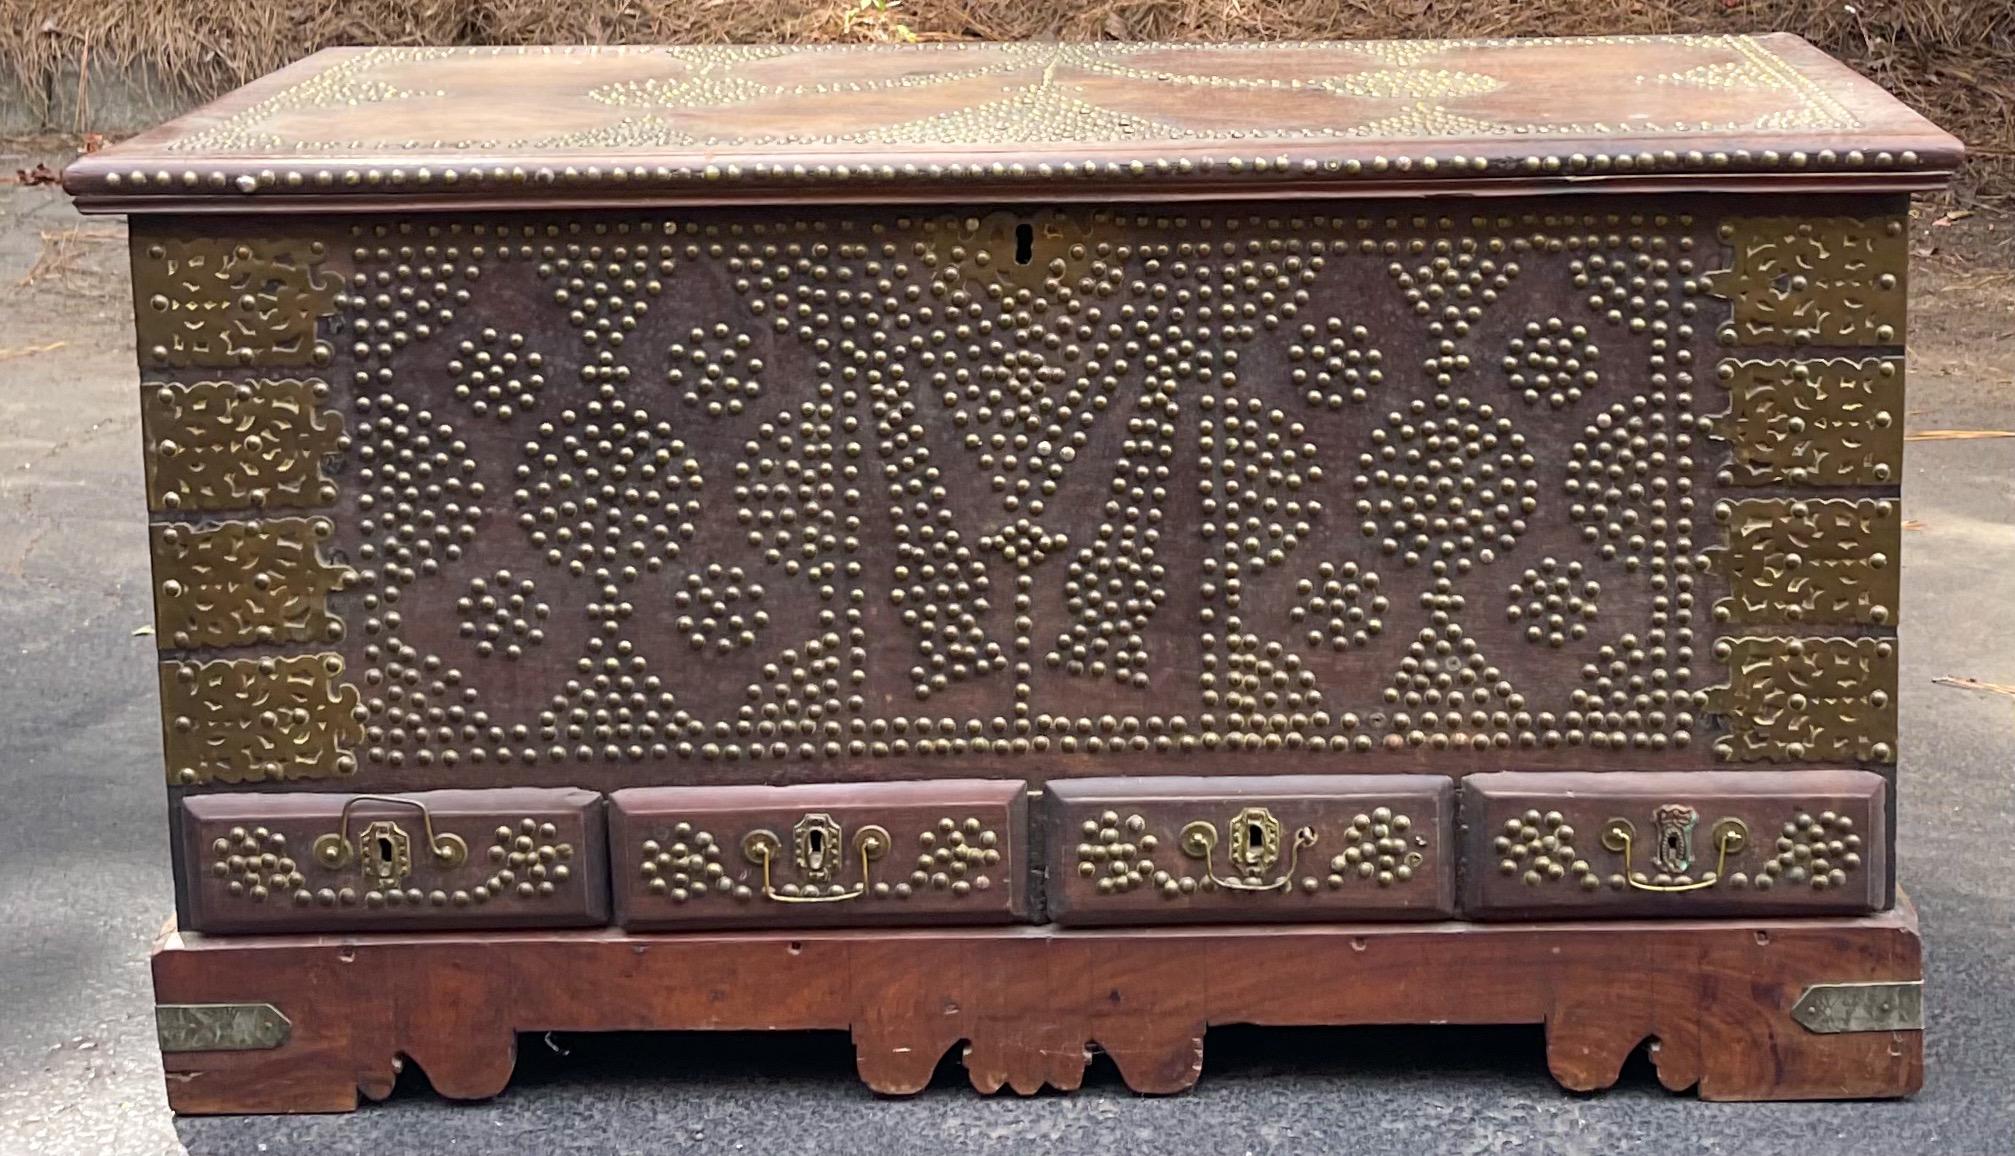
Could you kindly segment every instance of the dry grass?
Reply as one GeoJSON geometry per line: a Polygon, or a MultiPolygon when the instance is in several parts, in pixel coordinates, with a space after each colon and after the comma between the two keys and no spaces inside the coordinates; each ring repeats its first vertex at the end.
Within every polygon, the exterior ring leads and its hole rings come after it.
{"type": "Polygon", "coordinates": [[[2015,686],[1984,681],[1968,676],[1943,676],[1930,680],[1936,685],[1986,692],[2015,698],[2015,686]]]}
{"type": "Polygon", "coordinates": [[[2015,200],[2015,3],[2005,0],[1412,0],[702,0],[353,0],[338,4],[289,0],[0,0],[0,85],[8,73],[29,101],[40,101],[46,78],[73,64],[96,70],[143,64],[180,96],[213,96],[323,46],[354,43],[419,44],[628,43],[989,39],[1260,39],[1550,35],[1605,32],[1788,31],[1799,33],[1853,65],[1967,141],[1974,155],[1964,186],[1987,200],[2015,200]]]}
{"type": "MultiPolygon", "coordinates": [[[[89,227],[80,225],[40,232],[40,249],[36,259],[25,275],[14,284],[18,288],[38,287],[95,296],[101,294],[107,279],[103,275],[102,265],[108,258],[115,259],[123,251],[126,234],[122,227],[89,227]]],[[[47,351],[55,345],[12,351],[17,355],[47,351]]]]}
{"type": "Polygon", "coordinates": [[[4,361],[51,352],[67,347],[68,341],[57,341],[35,345],[16,347],[0,347],[0,361],[4,361]]]}

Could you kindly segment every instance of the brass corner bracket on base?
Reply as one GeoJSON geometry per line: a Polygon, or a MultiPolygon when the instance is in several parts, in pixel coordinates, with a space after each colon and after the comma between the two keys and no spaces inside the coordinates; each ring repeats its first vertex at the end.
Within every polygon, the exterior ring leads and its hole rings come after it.
{"type": "Polygon", "coordinates": [[[1853,1032],[1922,1031],[1923,1025],[1922,980],[1817,984],[1807,988],[1792,1010],[1792,1017],[1809,1031],[1819,1034],[1833,1034],[1853,1032]]]}
{"type": "Polygon", "coordinates": [[[608,930],[284,938],[168,934],[152,957],[156,996],[163,1005],[226,1005],[252,991],[273,992],[274,976],[300,977],[272,1013],[291,1025],[276,1046],[254,1031],[214,1032],[211,1050],[170,1047],[165,1058],[170,1105],[181,1114],[346,1111],[392,1091],[398,1056],[414,1057],[442,1096],[475,1100],[502,1094],[512,1076],[515,1032],[548,1030],[851,1030],[860,1077],[878,1093],[909,1094],[925,1088],[947,1051],[961,1044],[971,1083],[982,1092],[1077,1088],[1094,1045],[1111,1057],[1129,1088],[1148,1094],[1184,1091],[1201,1077],[1204,1036],[1212,1025],[1544,1024],[1549,1070],[1569,1090],[1605,1089],[1647,1039],[1661,1084],[1711,1100],[1851,1099],[1908,1096],[1922,1084],[1921,955],[1915,913],[1906,905],[1873,916],[1602,922],[1310,924],[1067,930],[1026,926],[650,935],[608,930]],[[1196,975],[1237,975],[1258,952],[1270,961],[1264,982],[1197,984],[1196,975]],[[460,999],[384,1002],[387,987],[440,991],[452,978],[460,999]]]}
{"type": "Polygon", "coordinates": [[[163,1004],[156,1005],[157,1041],[164,1056],[182,1053],[260,1051],[278,1048],[288,1041],[292,1026],[290,1021],[271,1003],[163,1004]]]}

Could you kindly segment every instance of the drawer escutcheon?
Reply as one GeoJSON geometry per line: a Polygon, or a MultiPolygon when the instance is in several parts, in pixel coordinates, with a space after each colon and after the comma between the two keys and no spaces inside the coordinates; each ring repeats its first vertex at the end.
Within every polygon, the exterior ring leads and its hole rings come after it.
{"type": "Polygon", "coordinates": [[[1698,821],[1698,812],[1680,803],[1658,806],[1654,814],[1655,844],[1650,857],[1651,865],[1660,873],[1653,878],[1633,868],[1635,828],[1631,821],[1621,817],[1610,819],[1601,836],[1603,847],[1622,856],[1622,875],[1631,889],[1659,893],[1680,893],[1712,887],[1724,878],[1729,855],[1741,852],[1749,843],[1747,824],[1730,816],[1715,823],[1710,833],[1710,844],[1717,852],[1716,869],[1690,881],[1685,874],[1692,868],[1692,832],[1698,821]],[[1654,880],[1668,878],[1675,881],[1660,883],[1654,880]]]}
{"type": "Polygon", "coordinates": [[[467,843],[455,833],[436,834],[431,813],[425,804],[409,799],[387,796],[359,795],[346,802],[340,815],[338,831],[319,836],[312,848],[317,861],[329,869],[340,869],[355,859],[373,888],[395,886],[412,873],[409,835],[392,820],[378,820],[366,825],[352,841],[350,827],[355,806],[365,802],[412,807],[420,813],[426,845],[433,856],[444,868],[459,867],[468,857],[467,843]]]}
{"type": "Polygon", "coordinates": [[[1213,857],[1220,840],[1218,826],[1206,820],[1191,821],[1182,828],[1178,843],[1184,854],[1203,863],[1206,879],[1215,886],[1232,891],[1267,892],[1292,888],[1301,851],[1318,843],[1318,833],[1306,825],[1294,831],[1290,842],[1288,863],[1283,872],[1270,880],[1264,876],[1280,859],[1283,828],[1280,822],[1264,807],[1246,807],[1232,817],[1227,824],[1230,863],[1237,873],[1236,879],[1217,875],[1213,857]]]}
{"type": "Polygon", "coordinates": [[[816,894],[817,884],[830,884],[837,872],[837,848],[841,843],[844,829],[827,813],[807,813],[793,828],[794,860],[799,871],[812,885],[798,892],[788,884],[780,891],[773,882],[772,865],[782,852],[782,841],[769,829],[751,830],[742,841],[743,855],[762,870],[762,898],[781,903],[824,903],[849,901],[866,896],[870,887],[871,862],[885,856],[893,842],[886,828],[870,824],[857,829],[851,841],[851,849],[860,862],[860,880],[854,886],[816,894]]]}

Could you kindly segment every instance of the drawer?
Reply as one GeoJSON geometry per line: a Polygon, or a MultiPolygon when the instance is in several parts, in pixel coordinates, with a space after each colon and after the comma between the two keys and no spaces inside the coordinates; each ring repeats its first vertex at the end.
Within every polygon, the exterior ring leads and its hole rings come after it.
{"type": "Polygon", "coordinates": [[[180,804],[187,928],[211,932],[252,932],[587,926],[606,924],[610,910],[602,796],[579,788],[433,791],[386,797],[327,793],[254,793],[193,796],[180,804]]]}
{"type": "Polygon", "coordinates": [[[611,797],[611,837],[615,862],[615,907],[617,924],[629,930],[1010,922],[1026,917],[1029,909],[1027,786],[1020,780],[948,780],[834,785],[645,788],[616,791],[611,797]]]}
{"type": "Polygon", "coordinates": [[[1455,878],[1449,835],[1453,820],[1453,784],[1441,775],[1299,775],[1252,777],[1103,778],[1051,782],[1045,796],[1050,918],[1075,925],[1288,920],[1434,918],[1452,913],[1455,878]]]}
{"type": "Polygon", "coordinates": [[[1885,780],[1872,772],[1844,771],[1636,773],[1498,773],[1471,775],[1463,783],[1464,913],[1477,918],[1863,913],[1886,904],[1885,780]]]}

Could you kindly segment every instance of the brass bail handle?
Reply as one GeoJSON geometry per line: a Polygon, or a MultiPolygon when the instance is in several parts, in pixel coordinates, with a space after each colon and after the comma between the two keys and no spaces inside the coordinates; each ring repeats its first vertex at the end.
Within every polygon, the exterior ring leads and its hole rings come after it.
{"type": "Polygon", "coordinates": [[[1220,877],[1215,871],[1213,859],[1219,836],[1216,824],[1205,820],[1197,820],[1186,825],[1180,833],[1180,845],[1185,854],[1204,863],[1206,877],[1215,885],[1226,890],[1249,892],[1267,892],[1291,888],[1301,851],[1317,842],[1318,836],[1312,827],[1304,826],[1293,832],[1289,861],[1282,874],[1272,880],[1263,883],[1220,877]]]}
{"type": "Polygon", "coordinates": [[[1739,853],[1748,845],[1748,828],[1741,819],[1730,817],[1718,821],[1711,830],[1710,838],[1717,849],[1716,869],[1699,880],[1682,884],[1656,884],[1637,879],[1631,869],[1634,841],[1634,826],[1629,820],[1621,818],[1612,819],[1604,828],[1601,839],[1605,848],[1623,856],[1623,877],[1628,886],[1637,890],[1666,894],[1690,892],[1712,887],[1725,877],[1726,861],[1730,854],[1739,853]]]}
{"type": "Polygon", "coordinates": [[[313,852],[318,862],[329,868],[339,868],[346,865],[357,852],[350,836],[350,826],[354,810],[359,804],[369,802],[414,808],[421,816],[424,834],[431,853],[444,868],[457,867],[466,861],[468,853],[466,842],[455,833],[437,834],[434,829],[431,814],[426,805],[416,800],[389,796],[359,795],[347,801],[341,811],[338,831],[320,836],[313,846],[313,852]]]}
{"type": "Polygon", "coordinates": [[[742,849],[746,859],[760,864],[763,878],[762,895],[768,901],[799,904],[843,902],[860,898],[868,892],[870,864],[888,851],[892,844],[889,832],[877,825],[866,825],[857,830],[851,843],[860,863],[860,882],[843,892],[823,895],[786,895],[776,891],[772,879],[772,864],[783,848],[776,833],[763,829],[751,831],[743,838],[742,849]]]}

